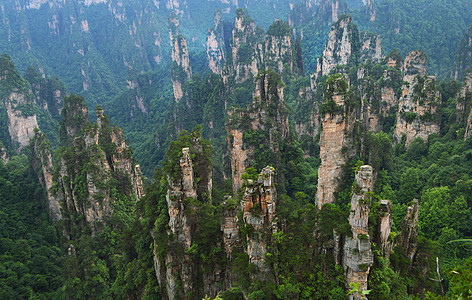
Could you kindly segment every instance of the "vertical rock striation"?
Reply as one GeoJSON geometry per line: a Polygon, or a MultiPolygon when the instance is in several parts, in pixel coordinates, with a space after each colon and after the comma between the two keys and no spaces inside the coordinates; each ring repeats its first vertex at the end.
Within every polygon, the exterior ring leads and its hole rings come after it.
{"type": "MultiPolygon", "coordinates": [[[[198,298],[205,294],[215,297],[218,291],[221,278],[221,269],[219,265],[214,266],[210,272],[201,272],[204,267],[197,254],[199,247],[198,233],[202,230],[200,220],[200,212],[205,203],[211,201],[212,177],[210,158],[206,157],[209,145],[201,141],[200,137],[193,135],[187,140],[188,147],[181,148],[176,144],[171,145],[172,157],[168,156],[164,167],[167,184],[166,203],[168,220],[162,230],[154,229],[152,233],[154,240],[154,261],[157,278],[162,291],[168,299],[198,298]]],[[[214,239],[220,241],[222,236],[216,235],[214,239]]],[[[219,242],[214,247],[220,247],[219,242]]]]}
{"type": "Polygon", "coordinates": [[[328,74],[338,65],[346,65],[357,60],[364,61],[371,58],[374,61],[380,61],[382,58],[382,49],[380,37],[374,34],[366,32],[360,32],[357,27],[353,22],[351,16],[347,15],[343,15],[331,28],[325,48],[321,57],[319,58],[315,77],[320,77],[328,74]]]}
{"type": "Polygon", "coordinates": [[[177,102],[181,100],[184,95],[182,86],[184,82],[190,79],[192,75],[192,70],[190,64],[189,54],[188,50],[187,41],[180,33],[180,25],[178,17],[174,14],[172,14],[169,19],[169,23],[171,44],[171,58],[173,64],[171,74],[171,78],[173,85],[174,97],[177,102]]]}
{"type": "Polygon", "coordinates": [[[241,203],[243,212],[243,218],[244,224],[248,225],[254,231],[247,235],[247,246],[246,251],[249,257],[249,262],[255,264],[258,268],[260,273],[264,274],[270,271],[269,267],[264,262],[266,253],[270,244],[270,238],[272,234],[277,231],[276,222],[276,207],[277,195],[275,187],[275,173],[273,168],[267,166],[262,171],[256,181],[249,179],[245,182],[246,186],[244,195],[241,203]]]}
{"type": "Polygon", "coordinates": [[[1,104],[6,113],[8,132],[14,149],[19,151],[28,145],[29,141],[34,135],[34,129],[38,127],[37,115],[38,111],[34,96],[32,95],[31,88],[27,81],[21,77],[16,70],[10,57],[4,54],[0,58],[0,85],[2,88],[0,92],[1,104]]]}
{"type": "Polygon", "coordinates": [[[214,27],[208,30],[207,38],[206,43],[208,64],[211,71],[216,74],[221,75],[222,71],[225,61],[225,52],[224,31],[222,19],[222,14],[219,9],[215,14],[214,27]]]}
{"type": "Polygon", "coordinates": [[[427,76],[427,64],[426,55],[420,51],[412,51],[405,60],[404,65],[404,84],[402,88],[402,95],[399,101],[399,107],[397,116],[394,136],[399,142],[404,134],[406,137],[406,141],[405,145],[408,146],[415,138],[422,138],[425,142],[430,134],[440,134],[440,123],[441,117],[440,113],[441,97],[436,85],[436,78],[432,76],[427,76]]]}
{"type": "Polygon", "coordinates": [[[293,52],[292,54],[293,44],[292,37],[293,35],[291,27],[285,22],[278,20],[276,20],[269,28],[266,34],[265,43],[264,60],[266,67],[270,68],[276,71],[280,74],[284,71],[285,64],[287,64],[289,70],[287,71],[293,72],[293,52]]]}
{"type": "Polygon", "coordinates": [[[393,222],[392,215],[392,206],[391,201],[387,200],[380,200],[380,217],[378,221],[377,236],[377,244],[380,245],[381,254],[388,259],[392,251],[393,247],[393,242],[390,237],[391,230],[393,222]]]}
{"type": "MultiPolygon", "coordinates": [[[[352,238],[347,237],[344,245],[343,262],[343,266],[345,271],[346,285],[348,287],[352,284],[359,284],[359,291],[367,291],[367,281],[370,269],[373,263],[373,256],[371,248],[371,239],[369,232],[368,222],[371,202],[371,193],[374,187],[373,170],[371,166],[366,165],[360,167],[359,171],[356,173],[355,182],[353,190],[353,195],[351,199],[351,211],[349,219],[352,232],[352,238]]],[[[356,292],[351,295],[349,299],[368,299],[364,296],[356,292]]]]}
{"type": "Polygon", "coordinates": [[[472,68],[472,25],[470,25],[464,35],[459,45],[456,55],[453,68],[451,74],[451,78],[454,78],[456,80],[462,80],[466,74],[468,69],[472,68]]]}
{"type": "Polygon", "coordinates": [[[472,70],[469,70],[466,74],[464,79],[463,86],[459,92],[457,96],[456,110],[457,112],[457,121],[460,123],[465,124],[465,130],[464,139],[469,138],[472,132],[472,70]]]}
{"type": "Polygon", "coordinates": [[[417,240],[418,232],[418,227],[419,205],[418,200],[414,199],[409,206],[405,217],[401,227],[401,233],[397,240],[397,246],[402,248],[406,256],[410,261],[410,268],[415,259],[418,248],[417,240]]]}
{"type": "MultiPolygon", "coordinates": [[[[63,111],[61,138],[62,147],[58,159],[58,166],[55,171],[53,181],[58,183],[48,190],[63,209],[63,217],[66,221],[66,231],[70,232],[77,222],[82,226],[88,226],[95,232],[99,230],[100,224],[105,224],[114,211],[115,202],[119,200],[116,193],[120,193],[134,200],[138,197],[144,195],[143,186],[139,167],[134,162],[131,149],[126,143],[121,129],[110,126],[108,118],[103,114],[102,108],[97,108],[97,123],[92,125],[89,120],[88,110],[83,98],[72,95],[66,99],[63,111]],[[77,219],[76,215],[84,217],[77,219]]],[[[48,160],[40,157],[45,155],[40,151],[37,155],[40,161],[44,161],[43,170],[43,176],[48,178],[48,160]]]]}
{"type": "Polygon", "coordinates": [[[228,75],[234,76],[236,83],[242,83],[252,76],[256,76],[264,59],[264,30],[256,25],[255,23],[245,11],[241,9],[237,9],[232,37],[231,52],[231,59],[228,72],[228,75]]]}
{"type": "Polygon", "coordinates": [[[46,192],[46,206],[53,222],[56,222],[62,219],[61,203],[60,203],[58,198],[53,195],[52,190],[54,184],[53,177],[54,167],[53,169],[52,157],[49,146],[49,143],[45,135],[40,131],[36,129],[35,135],[30,144],[31,148],[31,154],[33,167],[38,175],[41,184],[46,192]]]}
{"type": "Polygon", "coordinates": [[[321,165],[318,171],[318,184],[316,198],[316,202],[319,209],[326,203],[335,203],[335,199],[334,194],[342,178],[343,168],[352,152],[349,148],[352,148],[352,138],[353,120],[346,106],[345,98],[349,88],[344,76],[339,74],[330,77],[327,82],[327,87],[325,93],[325,102],[322,107],[322,113],[325,113],[322,117],[322,131],[319,144],[320,150],[321,165]]]}
{"type": "MultiPolygon", "coordinates": [[[[253,144],[247,138],[248,134],[259,132],[263,137],[259,142],[267,146],[272,153],[279,153],[278,141],[287,138],[289,133],[287,108],[284,101],[283,90],[283,84],[279,75],[270,70],[258,74],[255,90],[253,96],[253,102],[246,110],[240,109],[236,109],[228,111],[229,119],[226,126],[228,142],[230,146],[230,153],[234,195],[236,195],[242,186],[241,174],[254,163],[254,149],[261,146],[253,144]]],[[[274,161],[275,168],[279,162],[274,161]]]]}

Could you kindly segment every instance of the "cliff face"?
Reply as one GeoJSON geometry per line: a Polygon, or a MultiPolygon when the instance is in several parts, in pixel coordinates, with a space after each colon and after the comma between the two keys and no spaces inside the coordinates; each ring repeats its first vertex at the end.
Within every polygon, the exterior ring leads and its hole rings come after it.
{"type": "Polygon", "coordinates": [[[349,88],[344,76],[338,74],[330,77],[327,82],[327,87],[325,93],[325,102],[322,107],[322,130],[319,144],[320,150],[321,165],[318,171],[318,185],[316,197],[316,202],[319,209],[325,204],[335,202],[334,194],[341,180],[344,166],[352,153],[350,149],[352,146],[352,133],[354,120],[349,109],[346,104],[346,94],[349,88]]]}
{"type": "MultiPolygon", "coordinates": [[[[273,154],[279,151],[277,141],[288,137],[288,117],[285,104],[283,98],[283,85],[279,75],[272,71],[261,72],[258,76],[252,104],[245,110],[237,109],[228,112],[229,120],[226,126],[228,140],[230,147],[230,152],[234,195],[236,195],[242,186],[241,176],[248,167],[254,164],[255,159],[254,157],[255,147],[259,148],[261,144],[253,144],[248,135],[252,134],[257,137],[258,133],[262,136],[258,143],[263,143],[273,154]]],[[[274,160],[273,164],[278,164],[274,160]]]]}
{"type": "MultiPolygon", "coordinates": [[[[144,194],[140,170],[133,160],[131,150],[125,142],[122,129],[110,127],[108,119],[103,113],[102,109],[97,109],[97,124],[90,124],[87,108],[81,97],[71,96],[66,99],[63,111],[62,134],[62,149],[54,175],[53,181],[57,183],[49,192],[55,200],[49,200],[59,202],[63,210],[62,215],[66,222],[66,231],[70,232],[72,226],[77,226],[75,215],[83,216],[83,222],[79,221],[79,225],[91,227],[96,232],[98,223],[104,224],[113,213],[115,204],[121,194],[135,200],[144,194]]],[[[48,177],[48,165],[47,158],[43,166],[43,177],[48,177]]],[[[45,161],[41,157],[41,152],[37,154],[39,161],[45,161]]]]}
{"type": "MultiPolygon", "coordinates": [[[[201,142],[199,137],[192,135],[187,141],[187,147],[181,148],[177,145],[172,145],[170,151],[175,151],[166,163],[165,171],[167,184],[166,202],[168,219],[165,226],[169,230],[163,231],[155,229],[152,233],[155,242],[154,259],[156,274],[159,284],[168,299],[180,299],[184,297],[194,298],[207,294],[214,297],[218,291],[217,281],[221,283],[221,266],[218,265],[209,272],[201,271],[204,266],[197,255],[201,240],[198,240],[199,235],[205,225],[200,224],[203,215],[201,211],[206,203],[211,203],[212,178],[211,164],[208,156],[209,145],[201,142]]],[[[211,239],[219,244],[214,247],[220,247],[221,237],[219,233],[211,239]]]]}
{"type": "Polygon", "coordinates": [[[472,68],[472,24],[467,30],[461,42],[457,51],[451,76],[453,78],[456,80],[462,80],[467,72],[467,68],[472,68]]]}
{"type": "MultiPolygon", "coordinates": [[[[370,211],[371,197],[369,193],[373,191],[374,184],[373,175],[373,170],[371,166],[365,165],[360,168],[356,175],[351,202],[351,211],[349,219],[349,223],[352,231],[352,238],[347,236],[344,244],[343,263],[346,279],[346,288],[353,284],[359,284],[359,291],[367,291],[367,281],[370,269],[373,263],[373,256],[371,248],[371,238],[369,234],[368,220],[370,211]]],[[[366,299],[366,297],[356,292],[351,295],[349,299],[366,299]]]]}
{"type": "Polygon", "coordinates": [[[166,275],[166,286],[169,299],[174,299],[178,298],[179,293],[177,289],[177,276],[180,275],[184,294],[191,292],[195,287],[193,286],[194,280],[194,270],[190,257],[187,253],[193,243],[192,235],[195,230],[196,215],[192,215],[185,209],[189,206],[188,199],[197,199],[197,194],[195,186],[192,162],[189,155],[190,149],[185,147],[182,151],[182,156],[180,160],[180,165],[182,173],[181,180],[174,181],[169,177],[169,187],[166,198],[169,212],[169,227],[171,232],[175,237],[175,242],[181,246],[184,254],[180,257],[176,257],[176,253],[168,253],[165,261],[166,275]]]}
{"type": "Polygon", "coordinates": [[[293,47],[292,37],[293,35],[290,26],[286,23],[279,20],[276,20],[269,28],[266,34],[265,47],[264,46],[265,52],[264,58],[266,67],[276,70],[280,75],[284,70],[285,63],[291,73],[293,70],[293,55],[292,51],[293,47]]]}
{"type": "Polygon", "coordinates": [[[35,99],[32,94],[31,89],[27,81],[22,78],[16,70],[9,56],[3,54],[0,59],[0,85],[2,89],[0,96],[2,106],[6,113],[8,130],[11,141],[15,150],[19,151],[28,145],[29,141],[34,135],[34,128],[38,127],[37,113],[39,112],[36,105],[35,99]]]}
{"type": "Polygon", "coordinates": [[[472,101],[472,71],[468,71],[465,76],[462,89],[459,92],[457,96],[457,102],[456,106],[457,114],[457,121],[466,125],[465,128],[466,128],[464,136],[464,140],[465,139],[469,138],[472,132],[472,105],[471,107],[472,101]]]}
{"type": "Polygon", "coordinates": [[[338,65],[345,65],[356,59],[363,61],[370,59],[374,61],[380,61],[382,57],[382,50],[380,38],[378,35],[359,31],[349,15],[345,15],[333,25],[330,31],[327,43],[322,56],[319,60],[315,77],[327,75],[338,65]]]}
{"type": "Polygon", "coordinates": [[[265,263],[265,254],[268,250],[271,235],[277,231],[276,216],[276,209],[277,195],[275,187],[275,173],[273,168],[268,166],[263,169],[258,178],[257,182],[249,179],[245,182],[246,186],[243,198],[241,203],[243,214],[243,218],[244,224],[248,225],[253,232],[249,233],[246,237],[247,241],[246,253],[248,254],[250,263],[254,263],[262,274],[269,272],[270,268],[265,263]]]}
{"type": "Polygon", "coordinates": [[[213,73],[221,75],[222,69],[224,65],[225,61],[225,51],[224,34],[224,30],[222,20],[222,14],[220,10],[215,13],[214,27],[208,30],[207,38],[206,43],[208,64],[210,69],[213,73]]]}
{"type": "Polygon", "coordinates": [[[426,55],[420,51],[412,51],[405,60],[404,65],[404,84],[402,88],[402,96],[399,101],[399,109],[397,114],[396,127],[394,135],[399,142],[404,134],[406,137],[406,147],[416,138],[420,138],[426,141],[429,135],[435,133],[440,134],[440,122],[441,116],[438,109],[441,103],[441,97],[436,85],[436,78],[432,76],[427,76],[426,65],[426,55]]]}
{"type": "Polygon", "coordinates": [[[171,79],[173,84],[174,96],[175,99],[178,103],[184,95],[182,87],[183,83],[191,78],[192,74],[192,70],[190,64],[189,54],[187,45],[187,41],[180,33],[180,25],[178,17],[174,14],[172,14],[169,19],[169,23],[171,44],[171,57],[173,64],[171,74],[171,79]]]}
{"type": "Polygon", "coordinates": [[[256,77],[264,57],[263,50],[264,52],[264,32],[262,28],[258,27],[248,14],[241,9],[237,9],[232,37],[231,52],[231,63],[229,67],[228,74],[233,75],[237,84],[246,81],[251,75],[256,77]]]}
{"type": "Polygon", "coordinates": [[[1,55],[0,60],[0,112],[4,117],[1,125],[2,131],[6,133],[2,138],[3,144],[7,153],[18,153],[28,145],[30,140],[34,135],[34,128],[48,128],[48,137],[52,138],[52,144],[57,145],[57,135],[54,131],[58,126],[63,103],[63,99],[68,93],[64,85],[56,78],[47,78],[41,74],[33,67],[28,68],[25,77],[20,76],[11,59],[8,55],[1,55]]]}
{"type": "Polygon", "coordinates": [[[51,152],[50,153],[49,143],[45,135],[36,128],[35,135],[30,144],[31,148],[31,154],[33,167],[42,185],[46,192],[46,206],[53,222],[57,222],[63,218],[61,208],[61,204],[58,198],[53,195],[52,190],[54,183],[53,177],[54,171],[51,152]]]}
{"type": "Polygon", "coordinates": [[[34,129],[38,127],[37,115],[34,112],[31,116],[25,109],[22,112],[21,108],[34,107],[34,102],[29,100],[26,95],[22,93],[12,92],[4,102],[4,106],[6,110],[9,122],[8,126],[8,130],[13,143],[18,145],[18,151],[28,145],[29,141],[34,135],[34,129]]]}
{"type": "Polygon", "coordinates": [[[386,258],[389,258],[393,248],[393,242],[391,239],[390,235],[393,222],[392,215],[392,205],[391,201],[387,200],[381,200],[380,205],[380,218],[378,222],[377,233],[377,244],[380,245],[381,254],[386,258]]]}
{"type": "Polygon", "coordinates": [[[418,200],[414,199],[409,206],[405,217],[401,227],[401,234],[397,240],[397,246],[402,248],[406,256],[410,261],[410,268],[415,259],[418,249],[417,239],[418,233],[418,227],[419,205],[418,200]]]}

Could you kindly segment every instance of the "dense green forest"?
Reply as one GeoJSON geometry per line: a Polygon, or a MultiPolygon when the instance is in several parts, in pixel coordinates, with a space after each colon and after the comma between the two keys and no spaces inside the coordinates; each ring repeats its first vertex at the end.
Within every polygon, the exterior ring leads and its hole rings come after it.
{"type": "Polygon", "coordinates": [[[472,76],[470,60],[472,5],[468,0],[434,1],[291,1],[199,1],[134,1],[120,5],[112,1],[40,5],[20,3],[18,8],[3,2],[0,51],[7,52],[0,59],[0,299],[468,299],[472,297],[472,76]],[[218,72],[211,68],[209,61],[215,57],[222,66],[218,72]]]}

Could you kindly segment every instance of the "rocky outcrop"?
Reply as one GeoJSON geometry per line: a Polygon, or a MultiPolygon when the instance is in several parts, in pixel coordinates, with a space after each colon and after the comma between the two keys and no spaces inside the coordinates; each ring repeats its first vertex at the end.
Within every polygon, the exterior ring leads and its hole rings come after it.
{"type": "Polygon", "coordinates": [[[327,82],[327,87],[325,93],[325,102],[321,108],[322,118],[322,131],[319,144],[320,150],[321,165],[318,171],[318,184],[316,198],[317,207],[320,208],[327,203],[335,203],[335,199],[334,194],[343,176],[343,168],[346,163],[348,158],[352,155],[352,138],[351,134],[353,129],[354,123],[345,102],[345,96],[349,88],[344,76],[339,73],[330,77],[327,82]]]}
{"type": "Polygon", "coordinates": [[[5,110],[6,110],[8,118],[8,130],[13,143],[18,145],[17,149],[20,150],[27,146],[30,140],[34,135],[34,129],[38,127],[37,115],[34,112],[35,103],[27,98],[26,93],[16,92],[12,92],[7,98],[3,100],[5,110]]]}
{"type": "Polygon", "coordinates": [[[404,75],[404,80],[411,84],[416,76],[427,76],[427,58],[425,53],[420,50],[415,51],[411,51],[407,56],[404,61],[403,69],[404,75]]]}
{"type": "MultiPolygon", "coordinates": [[[[253,103],[246,109],[236,109],[228,111],[229,119],[226,125],[227,136],[228,140],[230,153],[234,195],[236,195],[242,186],[242,181],[241,176],[247,167],[251,166],[254,162],[253,156],[255,148],[261,145],[252,144],[247,136],[252,133],[259,132],[263,140],[258,141],[268,147],[270,151],[275,153],[279,152],[277,140],[287,138],[289,133],[287,108],[283,97],[283,86],[280,76],[273,71],[269,70],[268,71],[259,73],[257,78],[256,87],[253,96],[253,103]]],[[[275,166],[278,164],[274,161],[275,166]]]]}
{"type": "Polygon", "coordinates": [[[223,203],[222,207],[221,228],[223,235],[222,243],[226,258],[230,263],[224,272],[225,274],[223,281],[223,289],[230,289],[233,283],[237,280],[237,276],[233,272],[231,265],[234,257],[233,252],[234,250],[241,251],[242,249],[242,242],[240,232],[240,224],[239,220],[238,215],[241,209],[239,201],[235,200],[237,198],[227,197],[223,203]]]}
{"type": "Polygon", "coordinates": [[[382,58],[382,50],[380,38],[378,35],[366,32],[359,32],[356,25],[352,22],[352,17],[348,15],[343,15],[332,27],[329,34],[327,43],[322,55],[319,59],[315,77],[320,77],[328,74],[338,65],[346,65],[352,61],[359,59],[359,61],[365,61],[368,59],[375,61],[380,61],[382,58]]]}
{"type": "MultiPolygon", "coordinates": [[[[256,25],[255,23],[245,11],[241,9],[237,9],[232,37],[231,52],[231,59],[229,67],[226,73],[225,77],[234,76],[236,83],[244,82],[252,76],[256,76],[264,59],[264,30],[256,25]]],[[[229,79],[225,79],[226,82],[229,79]]]]}
{"type": "Polygon", "coordinates": [[[225,54],[224,31],[222,19],[222,14],[219,9],[215,14],[214,27],[208,30],[207,38],[206,43],[208,64],[210,69],[213,73],[221,75],[222,69],[224,65],[225,61],[225,54]]]}
{"type": "Polygon", "coordinates": [[[459,92],[457,96],[456,108],[457,116],[457,121],[462,124],[465,124],[465,130],[464,139],[468,139],[472,133],[472,74],[472,70],[469,70],[466,74],[464,79],[463,86],[459,92]]]}
{"type": "Polygon", "coordinates": [[[440,121],[441,117],[439,108],[441,104],[441,97],[436,85],[436,78],[432,76],[427,76],[427,66],[426,55],[420,51],[412,51],[405,60],[404,65],[404,84],[402,88],[402,95],[399,101],[399,105],[394,136],[399,142],[404,134],[406,137],[405,145],[408,146],[412,141],[418,137],[426,141],[429,135],[436,133],[440,134],[440,121]]]}
{"type": "Polygon", "coordinates": [[[276,222],[276,209],[277,195],[275,187],[275,173],[273,168],[267,166],[262,170],[256,182],[250,179],[245,181],[245,190],[241,204],[243,212],[243,220],[245,224],[249,226],[254,231],[246,236],[247,242],[246,252],[249,257],[249,262],[255,264],[262,274],[266,273],[270,271],[269,267],[264,263],[265,259],[265,254],[268,250],[271,235],[277,231],[276,222]]]}
{"type": "Polygon", "coordinates": [[[6,112],[8,131],[11,141],[3,141],[12,143],[15,150],[19,151],[28,145],[30,140],[34,135],[34,129],[38,127],[37,113],[39,112],[34,98],[31,94],[31,90],[27,81],[22,78],[16,70],[10,57],[4,54],[0,58],[0,85],[3,89],[0,93],[0,98],[1,104],[6,112]]]}
{"type": "MultiPolygon", "coordinates": [[[[371,248],[371,238],[369,234],[368,220],[369,218],[371,199],[374,185],[373,170],[371,166],[366,165],[361,167],[356,174],[353,190],[353,195],[351,199],[351,211],[349,219],[349,223],[352,231],[352,238],[347,236],[344,244],[343,265],[345,271],[346,285],[349,289],[350,284],[359,284],[359,291],[367,291],[367,281],[370,270],[373,263],[373,254],[371,248]]],[[[350,295],[350,299],[368,299],[364,296],[356,292],[350,295]]]]}
{"type": "Polygon", "coordinates": [[[384,60],[384,62],[387,66],[387,68],[384,72],[382,80],[384,84],[381,88],[381,93],[380,114],[383,118],[393,114],[397,112],[398,108],[399,95],[396,89],[397,84],[403,77],[401,72],[403,65],[403,61],[401,55],[395,50],[391,51],[384,60]]]}
{"type": "Polygon", "coordinates": [[[46,192],[46,207],[53,222],[56,222],[62,219],[61,203],[60,203],[58,198],[53,195],[52,189],[54,185],[53,175],[54,171],[52,160],[52,156],[50,150],[49,143],[45,135],[38,129],[36,129],[34,138],[31,141],[30,145],[32,161],[33,166],[41,184],[46,192]]]}
{"type": "MultiPolygon", "coordinates": [[[[144,195],[143,186],[139,167],[134,162],[131,149],[125,142],[122,130],[111,126],[108,119],[101,108],[97,108],[97,124],[92,125],[89,121],[88,110],[83,98],[72,95],[66,99],[63,111],[63,115],[61,143],[63,145],[53,180],[56,184],[49,190],[55,199],[63,208],[63,217],[66,221],[66,232],[71,232],[71,228],[78,225],[90,227],[96,233],[101,224],[105,224],[113,214],[115,202],[123,200],[116,197],[120,195],[125,196],[132,200],[136,201],[137,197],[144,195]],[[83,218],[76,218],[77,214],[83,218]]],[[[47,164],[42,167],[47,169],[47,164]]],[[[42,176],[47,177],[47,172],[42,176]]]]}
{"type": "Polygon", "coordinates": [[[418,249],[417,239],[418,233],[418,227],[419,205],[418,200],[414,199],[410,204],[407,209],[407,213],[401,226],[401,233],[397,240],[397,246],[402,248],[406,256],[410,261],[410,268],[416,256],[418,249]]]}
{"type": "Polygon", "coordinates": [[[378,221],[377,236],[377,243],[380,247],[380,249],[382,256],[388,259],[389,258],[393,248],[393,242],[390,236],[392,226],[393,222],[392,215],[392,206],[391,201],[387,200],[380,200],[380,216],[378,221]]]}
{"type": "MultiPolygon", "coordinates": [[[[211,163],[208,154],[210,146],[201,140],[201,136],[197,136],[192,132],[192,137],[185,142],[186,147],[182,148],[178,145],[172,145],[168,153],[173,152],[172,157],[168,156],[167,165],[172,167],[165,167],[165,179],[167,183],[167,192],[165,197],[167,209],[168,220],[164,226],[166,229],[161,230],[155,229],[151,232],[154,238],[154,260],[157,279],[165,298],[171,299],[196,298],[206,294],[215,298],[222,281],[223,276],[221,266],[217,264],[210,272],[201,271],[204,267],[199,255],[195,255],[201,241],[195,240],[204,226],[200,222],[200,212],[203,204],[211,201],[212,178],[211,163]]],[[[221,247],[221,236],[217,233],[214,237],[216,247],[221,247]]]]}
{"type": "Polygon", "coordinates": [[[287,64],[289,70],[287,71],[293,72],[293,59],[292,46],[293,44],[292,39],[293,33],[291,28],[287,22],[276,20],[269,28],[266,34],[265,47],[265,51],[264,60],[266,67],[270,68],[277,71],[280,75],[284,70],[284,65],[287,64]]]}
{"type": "Polygon", "coordinates": [[[465,33],[464,36],[459,45],[456,55],[453,68],[451,74],[451,78],[454,78],[456,80],[462,80],[466,74],[468,69],[472,68],[472,26],[471,24],[465,33]]]}
{"type": "MultiPolygon", "coordinates": [[[[189,205],[188,200],[197,198],[197,192],[195,187],[193,167],[190,157],[190,149],[185,147],[182,151],[182,156],[180,160],[180,165],[182,177],[177,180],[168,177],[169,187],[166,198],[169,216],[169,225],[170,233],[175,236],[175,241],[182,249],[183,253],[178,258],[176,253],[168,253],[165,260],[166,276],[165,284],[167,291],[168,299],[177,299],[179,294],[177,287],[178,276],[181,277],[183,293],[185,294],[191,292],[194,287],[194,274],[193,265],[189,254],[187,253],[191,246],[193,241],[192,235],[195,230],[195,215],[191,215],[186,209],[189,205]]],[[[159,281],[162,285],[163,280],[159,281]]]]}
{"type": "Polygon", "coordinates": [[[171,43],[172,47],[172,51],[171,56],[173,64],[171,75],[171,79],[173,84],[174,97],[177,102],[181,100],[184,95],[183,88],[182,86],[184,82],[190,79],[192,75],[192,70],[190,64],[189,54],[186,40],[183,36],[179,34],[172,39],[171,43]]]}

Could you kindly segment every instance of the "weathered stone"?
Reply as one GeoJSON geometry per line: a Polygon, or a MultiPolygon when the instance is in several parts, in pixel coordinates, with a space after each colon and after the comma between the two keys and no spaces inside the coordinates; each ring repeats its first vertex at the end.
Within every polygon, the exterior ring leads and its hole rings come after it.
{"type": "Polygon", "coordinates": [[[252,156],[254,152],[254,147],[259,145],[248,145],[244,143],[244,131],[248,129],[243,127],[241,123],[249,121],[249,125],[252,130],[268,132],[268,139],[267,144],[272,152],[279,152],[276,141],[280,138],[284,139],[288,137],[289,132],[287,111],[283,93],[283,86],[276,81],[280,79],[276,73],[270,72],[259,73],[259,75],[253,95],[253,103],[245,110],[236,109],[228,111],[229,119],[226,125],[227,136],[230,149],[230,153],[234,195],[236,195],[242,186],[241,176],[247,168],[252,165],[252,156]]]}
{"type": "MultiPolygon", "coordinates": [[[[284,71],[284,65],[286,62],[289,66],[291,73],[293,70],[293,55],[292,50],[293,46],[292,37],[292,32],[287,32],[287,34],[281,36],[279,35],[273,35],[267,34],[265,41],[265,50],[264,59],[265,63],[268,68],[272,68],[280,74],[284,71]]],[[[272,26],[281,26],[282,21],[276,20],[272,26]]]]}
{"type": "Polygon", "coordinates": [[[215,14],[215,18],[214,20],[215,24],[213,28],[208,30],[207,38],[206,42],[207,50],[207,55],[209,67],[213,73],[221,75],[222,70],[225,60],[224,34],[222,20],[222,14],[219,9],[215,14]]]}
{"type": "Polygon", "coordinates": [[[47,201],[46,205],[50,216],[53,222],[56,222],[62,219],[61,205],[58,198],[54,196],[51,190],[54,184],[53,177],[53,169],[52,158],[49,147],[49,144],[45,136],[41,131],[37,130],[31,143],[32,163],[39,178],[41,184],[46,192],[47,201]]]}
{"type": "Polygon", "coordinates": [[[275,171],[268,166],[263,169],[258,178],[257,182],[247,181],[244,195],[241,204],[243,212],[243,220],[245,224],[249,225],[253,228],[254,233],[247,236],[247,247],[246,251],[249,256],[249,261],[257,266],[261,273],[267,273],[270,269],[264,262],[270,239],[271,234],[277,231],[276,222],[276,207],[277,195],[275,187],[275,171]]]}
{"type": "MultiPolygon", "coordinates": [[[[353,191],[353,195],[351,199],[351,211],[349,219],[352,232],[352,238],[346,237],[344,246],[343,265],[345,271],[346,283],[346,287],[350,288],[350,284],[359,284],[359,291],[367,291],[367,281],[370,269],[373,263],[373,255],[371,249],[371,239],[369,235],[368,221],[370,210],[371,195],[370,194],[373,190],[374,185],[373,170],[371,166],[366,165],[360,167],[360,169],[356,174],[353,191]]],[[[364,296],[356,292],[350,295],[350,299],[368,299],[364,296]]]]}
{"type": "Polygon", "coordinates": [[[334,194],[338,186],[343,175],[343,168],[351,154],[349,153],[352,146],[352,139],[351,134],[353,123],[349,121],[350,117],[345,113],[344,100],[344,93],[347,91],[340,91],[338,86],[345,80],[344,76],[340,76],[331,84],[335,85],[332,98],[326,101],[333,101],[339,109],[338,111],[327,112],[322,119],[322,131],[319,144],[320,148],[321,165],[318,171],[318,184],[316,198],[317,207],[320,208],[327,203],[335,203],[335,199],[334,194]]]}
{"type": "Polygon", "coordinates": [[[171,80],[173,85],[174,97],[175,101],[178,102],[183,98],[184,92],[182,87],[183,83],[191,78],[192,74],[192,70],[190,64],[189,54],[188,50],[187,41],[181,33],[180,22],[178,15],[174,12],[169,16],[169,34],[171,45],[171,57],[173,64],[171,72],[171,80]]]}
{"type": "Polygon", "coordinates": [[[317,70],[314,77],[320,77],[328,74],[338,65],[346,65],[355,57],[359,57],[360,61],[365,61],[369,59],[373,61],[380,61],[382,58],[382,49],[380,37],[374,34],[366,32],[359,32],[356,25],[352,22],[352,17],[348,15],[345,15],[339,19],[331,28],[325,48],[322,55],[318,61],[317,70]]]}
{"type": "Polygon", "coordinates": [[[465,129],[464,140],[468,139],[472,133],[472,70],[469,70],[466,74],[464,80],[462,88],[457,96],[457,102],[456,106],[457,116],[457,121],[460,123],[465,123],[465,129]]]}
{"type": "Polygon", "coordinates": [[[440,134],[440,123],[441,117],[439,108],[441,104],[441,100],[440,93],[436,86],[436,78],[432,76],[426,76],[426,65],[427,63],[425,54],[420,51],[412,51],[405,60],[404,67],[404,77],[403,79],[405,83],[402,88],[402,96],[399,101],[399,107],[394,135],[397,141],[401,140],[403,135],[407,136],[405,145],[408,146],[412,141],[418,137],[426,141],[430,134],[440,134]]]}
{"type": "Polygon", "coordinates": [[[410,261],[410,267],[413,262],[416,256],[418,249],[417,241],[418,231],[418,227],[419,205],[418,200],[414,199],[409,206],[405,217],[401,227],[402,229],[401,233],[397,241],[397,246],[403,248],[405,254],[410,261]]]}
{"type": "Polygon", "coordinates": [[[391,229],[393,221],[392,216],[392,203],[388,200],[381,200],[380,205],[380,217],[378,223],[377,233],[378,237],[377,243],[380,245],[380,249],[383,256],[388,259],[389,258],[393,248],[393,242],[390,237],[391,229]]]}
{"type": "Polygon", "coordinates": [[[264,59],[264,32],[262,28],[258,27],[255,23],[242,9],[237,9],[232,37],[231,52],[231,63],[227,71],[227,75],[234,76],[236,83],[242,83],[251,77],[257,75],[264,59]]]}

